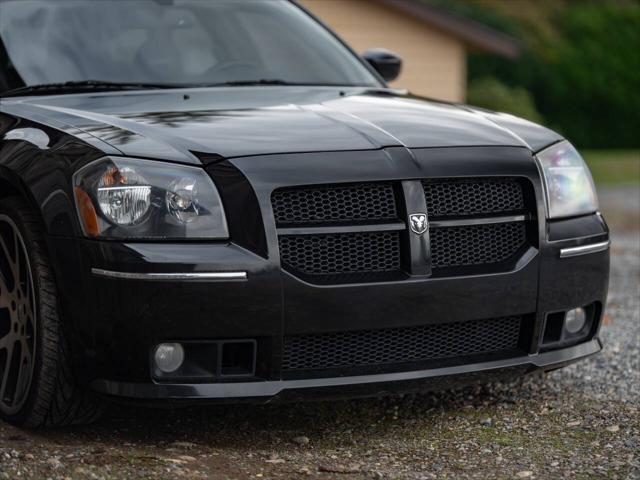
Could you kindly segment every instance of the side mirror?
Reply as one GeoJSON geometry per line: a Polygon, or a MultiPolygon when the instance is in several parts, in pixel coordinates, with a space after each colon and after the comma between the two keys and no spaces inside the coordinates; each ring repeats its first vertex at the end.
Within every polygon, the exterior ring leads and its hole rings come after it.
{"type": "Polygon", "coordinates": [[[381,48],[372,48],[366,50],[363,54],[363,58],[380,74],[385,81],[389,82],[397,79],[400,74],[402,67],[402,60],[400,56],[388,50],[381,48]]]}

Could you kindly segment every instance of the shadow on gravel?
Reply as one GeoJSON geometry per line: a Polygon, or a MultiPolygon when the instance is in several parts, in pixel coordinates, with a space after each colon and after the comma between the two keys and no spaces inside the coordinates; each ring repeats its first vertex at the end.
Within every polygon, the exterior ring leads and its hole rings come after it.
{"type": "Polygon", "coordinates": [[[429,424],[431,420],[449,414],[455,416],[460,409],[479,410],[492,409],[497,406],[507,409],[518,404],[538,405],[553,398],[559,392],[548,383],[551,379],[539,373],[519,379],[427,394],[413,394],[396,397],[270,405],[249,405],[190,407],[174,409],[160,409],[118,405],[112,405],[103,419],[93,425],[37,432],[38,437],[58,443],[90,444],[98,441],[104,445],[115,446],[128,443],[152,446],[184,441],[196,444],[205,444],[211,448],[242,450],[268,449],[299,436],[305,436],[328,446],[336,446],[334,442],[366,440],[369,434],[384,435],[386,426],[397,427],[401,424],[429,424]]]}

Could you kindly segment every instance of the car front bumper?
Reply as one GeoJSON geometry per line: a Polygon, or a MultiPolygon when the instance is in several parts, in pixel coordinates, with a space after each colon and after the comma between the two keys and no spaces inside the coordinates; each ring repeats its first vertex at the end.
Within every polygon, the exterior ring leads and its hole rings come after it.
{"type": "Polygon", "coordinates": [[[538,371],[548,371],[565,366],[600,352],[603,347],[598,339],[593,339],[588,342],[554,351],[501,360],[424,370],[371,375],[274,381],[200,384],[178,384],[132,383],[97,380],[91,386],[98,392],[109,396],[150,401],[157,400],[196,400],[249,401],[259,403],[267,403],[282,400],[348,397],[382,396],[399,392],[427,391],[516,376],[538,371]]]}
{"type": "MultiPolygon", "coordinates": [[[[78,376],[97,391],[110,396],[152,400],[165,399],[247,400],[265,402],[278,398],[377,395],[399,390],[431,389],[561,367],[596,353],[602,348],[597,336],[602,314],[599,310],[591,335],[579,344],[561,346],[546,352],[541,346],[546,315],[593,303],[606,304],[609,262],[608,235],[603,229],[600,235],[548,242],[513,271],[491,275],[451,278],[436,278],[410,282],[330,287],[311,286],[295,279],[266,260],[232,244],[203,245],[141,244],[108,243],[74,239],[50,238],[68,338],[72,341],[78,376]],[[346,372],[315,378],[286,378],[281,371],[283,336],[288,332],[312,334],[345,329],[408,327],[432,318],[446,323],[524,313],[530,321],[527,339],[520,355],[507,358],[485,357],[462,363],[385,370],[346,372]],[[158,382],[152,376],[151,357],[154,346],[164,341],[198,341],[257,338],[259,351],[256,378],[210,382],[158,382]],[[284,284],[299,298],[293,307],[305,321],[294,324],[281,294],[284,284]],[[223,273],[219,278],[191,276],[164,278],[166,272],[223,273]],[[563,256],[560,252],[596,244],[600,246],[579,256],[563,256]],[[125,273],[119,276],[105,275],[104,271],[125,273]]],[[[580,221],[580,230],[598,224],[595,217],[580,221]]]]}

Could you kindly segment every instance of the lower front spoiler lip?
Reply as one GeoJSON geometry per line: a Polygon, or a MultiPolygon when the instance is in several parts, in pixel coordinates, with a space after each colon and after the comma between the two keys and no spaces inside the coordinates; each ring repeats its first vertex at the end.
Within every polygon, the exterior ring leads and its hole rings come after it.
{"type": "Polygon", "coordinates": [[[94,390],[110,396],[152,400],[157,399],[242,399],[274,397],[286,391],[382,384],[393,382],[406,382],[469,374],[488,373],[518,367],[547,370],[558,368],[597,353],[603,348],[598,338],[585,343],[562,349],[538,354],[486,362],[416,371],[357,376],[337,377],[296,380],[261,381],[235,383],[191,384],[146,384],[115,382],[104,380],[96,380],[90,385],[94,390]]]}

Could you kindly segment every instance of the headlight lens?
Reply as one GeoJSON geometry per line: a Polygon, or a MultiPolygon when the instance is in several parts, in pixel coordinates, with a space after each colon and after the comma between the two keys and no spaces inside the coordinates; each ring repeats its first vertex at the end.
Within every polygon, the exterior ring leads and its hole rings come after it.
{"type": "Polygon", "coordinates": [[[592,213],[598,211],[598,202],[594,183],[590,171],[582,158],[575,148],[567,141],[563,141],[548,148],[537,154],[537,158],[543,171],[546,189],[549,218],[557,218],[574,216],[592,213]]]}
{"type": "Polygon", "coordinates": [[[74,175],[73,182],[79,215],[85,236],[118,239],[228,239],[228,229],[220,197],[216,188],[209,176],[200,168],[165,163],[154,161],[125,158],[107,157],[84,167],[74,175]]]}

